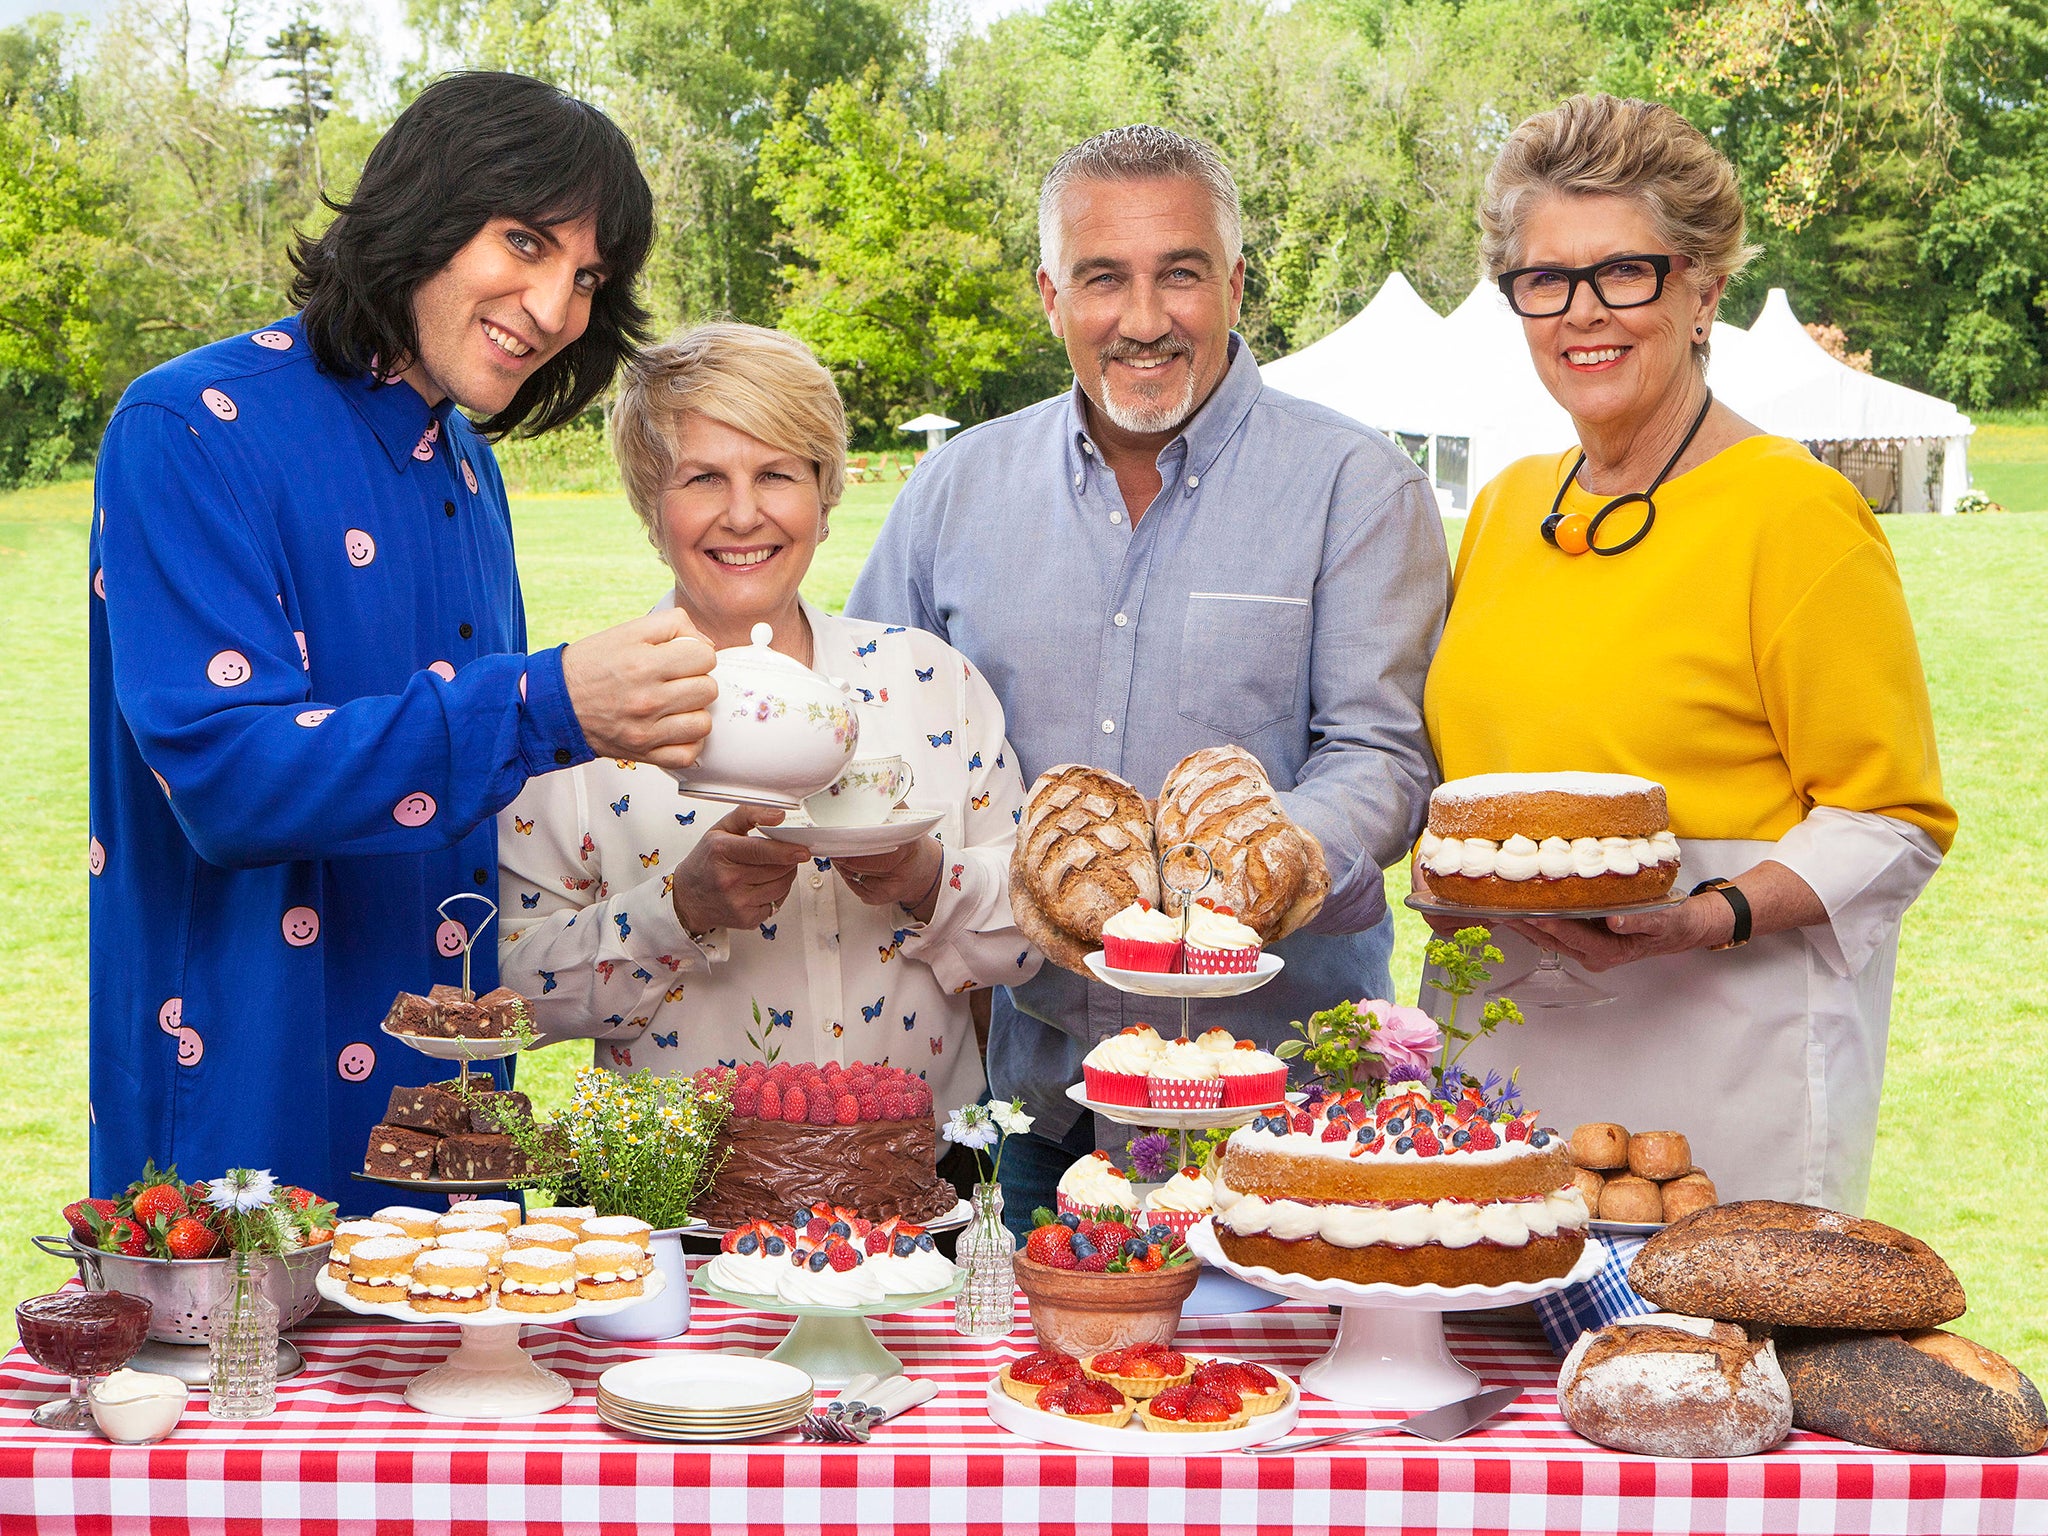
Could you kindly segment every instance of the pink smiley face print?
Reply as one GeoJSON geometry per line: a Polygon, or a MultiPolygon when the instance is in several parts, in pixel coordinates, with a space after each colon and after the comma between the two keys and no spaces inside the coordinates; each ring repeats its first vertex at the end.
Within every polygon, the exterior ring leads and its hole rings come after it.
{"type": "Polygon", "coordinates": [[[427,462],[432,460],[434,456],[433,438],[431,434],[423,435],[412,451],[412,456],[416,461],[427,462]]]}
{"type": "Polygon", "coordinates": [[[293,339],[288,333],[280,330],[270,329],[253,333],[250,338],[253,343],[270,350],[279,351],[291,350],[293,339]]]}
{"type": "Polygon", "coordinates": [[[281,928],[285,942],[294,947],[306,947],[317,939],[320,928],[320,916],[312,907],[300,905],[289,909],[282,915],[281,928]]]}
{"type": "Polygon", "coordinates": [[[302,669],[310,670],[309,656],[304,631],[294,631],[294,636],[301,657],[302,669]]]}
{"type": "Polygon", "coordinates": [[[307,728],[317,727],[335,711],[331,708],[319,708],[300,712],[294,718],[297,725],[307,728]]]}
{"type": "Polygon", "coordinates": [[[413,828],[422,826],[433,819],[437,809],[435,800],[423,792],[414,792],[401,799],[394,807],[392,813],[393,819],[402,826],[413,828]]]}
{"type": "Polygon", "coordinates": [[[104,847],[97,837],[92,836],[89,845],[89,872],[94,876],[100,875],[106,867],[107,859],[104,847]]]}
{"type": "Polygon", "coordinates": [[[442,956],[452,958],[460,955],[468,944],[469,934],[465,926],[457,920],[449,919],[442,922],[436,930],[435,947],[442,956]]]}
{"type": "Polygon", "coordinates": [[[452,663],[444,659],[431,662],[427,669],[446,681],[452,682],[456,675],[456,670],[452,663]]]}
{"type": "Polygon", "coordinates": [[[376,556],[376,545],[372,536],[364,530],[352,528],[344,533],[344,548],[349,563],[356,568],[366,567],[373,562],[376,556]]]}
{"type": "Polygon", "coordinates": [[[170,997],[160,1007],[158,1017],[160,1029],[166,1034],[177,1035],[182,1027],[182,997],[170,997]]]}
{"type": "Polygon", "coordinates": [[[479,484],[474,471],[466,459],[461,462],[462,475],[468,490],[473,495],[478,494],[479,484]]]}
{"type": "Polygon", "coordinates": [[[106,595],[104,577],[104,571],[103,567],[94,570],[91,584],[93,593],[104,602],[106,595]]]}
{"type": "Polygon", "coordinates": [[[236,687],[246,682],[252,674],[252,667],[246,656],[237,650],[227,649],[216,653],[207,663],[206,674],[209,681],[222,688],[236,687]]]}
{"type": "Polygon", "coordinates": [[[203,1040],[195,1029],[182,1026],[171,1032],[177,1042],[177,1059],[179,1066],[187,1068],[197,1067],[204,1054],[203,1040]]]}
{"type": "Polygon", "coordinates": [[[202,400],[211,413],[224,422],[232,422],[238,417],[238,410],[231,398],[218,389],[209,387],[202,391],[202,400]]]}
{"type": "Polygon", "coordinates": [[[342,1080],[352,1083],[359,1083],[367,1080],[375,1068],[376,1052],[368,1043],[357,1042],[345,1046],[338,1055],[336,1063],[337,1074],[342,1080]]]}

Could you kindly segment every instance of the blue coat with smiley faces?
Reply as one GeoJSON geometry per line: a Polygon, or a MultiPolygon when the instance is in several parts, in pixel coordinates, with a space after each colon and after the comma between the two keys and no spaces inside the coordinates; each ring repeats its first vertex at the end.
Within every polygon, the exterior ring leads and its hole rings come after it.
{"type": "Polygon", "coordinates": [[[409,385],[337,378],[318,369],[296,319],[198,349],[143,376],[123,395],[99,453],[90,558],[90,1080],[92,1193],[107,1196],[135,1178],[147,1158],[195,1179],[253,1166],[352,1206],[349,1181],[394,1086],[437,1080],[449,1069],[379,1032],[394,993],[461,979],[462,949],[474,931],[471,983],[479,992],[496,984],[495,940],[476,901],[436,907],[458,892],[496,898],[495,816],[533,774],[588,759],[554,650],[529,656],[506,497],[490,448],[447,402],[431,410],[409,385]]]}

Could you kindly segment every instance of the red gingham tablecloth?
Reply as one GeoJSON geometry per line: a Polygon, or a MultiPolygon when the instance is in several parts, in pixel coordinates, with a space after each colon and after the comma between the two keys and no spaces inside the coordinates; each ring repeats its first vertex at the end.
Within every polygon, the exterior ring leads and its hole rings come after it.
{"type": "MultiPolygon", "coordinates": [[[[211,1421],[199,1394],[170,1440],[142,1449],[35,1430],[26,1414],[63,1387],[16,1348],[0,1362],[0,1532],[146,1530],[159,1536],[198,1531],[576,1533],[651,1526],[743,1531],[1071,1533],[1118,1528],[1201,1534],[1239,1528],[1290,1534],[1347,1531],[1782,1533],[1854,1531],[2048,1534],[2048,1455],[2015,1461],[1887,1454],[1802,1432],[1766,1455],[1728,1462],[1678,1462],[1612,1453],[1577,1438],[1554,1408],[1555,1362],[1534,1327],[1449,1321],[1452,1350],[1490,1384],[1521,1384],[1525,1394],[1483,1430],[1441,1447],[1400,1435],[1285,1456],[1089,1455],[1019,1439],[986,1418],[981,1393],[1000,1365],[1033,1347],[1021,1295],[1016,1332],[991,1344],[955,1335],[949,1302],[872,1322],[911,1375],[938,1380],[939,1396],[878,1430],[868,1447],[811,1446],[794,1434],[731,1446],[670,1446],[616,1435],[596,1418],[593,1383],[608,1366],[658,1350],[768,1351],[790,1320],[740,1311],[696,1294],[690,1332],[665,1344],[613,1344],[587,1339],[572,1328],[526,1327],[527,1350],[577,1387],[571,1404],[527,1421],[463,1421],[423,1415],[402,1403],[403,1386],[454,1348],[456,1329],[320,1313],[293,1333],[309,1369],[280,1387],[278,1412],[255,1423],[211,1421]]],[[[1323,1309],[1289,1302],[1262,1312],[1186,1321],[1176,1341],[1186,1350],[1265,1361],[1295,1375],[1330,1344],[1336,1319],[1323,1309]]],[[[1329,1432],[1393,1418],[1304,1397],[1298,1433],[1329,1432]]]]}

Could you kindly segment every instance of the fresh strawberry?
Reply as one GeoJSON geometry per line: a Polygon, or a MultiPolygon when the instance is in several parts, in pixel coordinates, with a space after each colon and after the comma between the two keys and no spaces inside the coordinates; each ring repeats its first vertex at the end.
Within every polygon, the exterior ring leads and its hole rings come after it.
{"type": "Polygon", "coordinates": [[[1149,1404],[1150,1413],[1159,1418],[1176,1422],[1190,1418],[1189,1407],[1200,1394],[1191,1384],[1167,1389],[1151,1398],[1149,1404]]]}
{"type": "Polygon", "coordinates": [[[1072,1230],[1058,1222],[1035,1229],[1029,1235],[1026,1242],[1026,1255],[1035,1262],[1055,1267],[1069,1267],[1059,1262],[1061,1258],[1072,1259],[1072,1230]]]}
{"type": "Polygon", "coordinates": [[[1138,1235],[1135,1228],[1119,1219],[1108,1219],[1084,1224],[1082,1229],[1096,1246],[1106,1252],[1113,1254],[1138,1235]]]}
{"type": "Polygon", "coordinates": [[[1218,1423],[1226,1421],[1241,1412],[1241,1402],[1237,1394],[1218,1395],[1210,1390],[1202,1389],[1195,1393],[1182,1416],[1184,1422],[1199,1423],[1218,1423]]]}
{"type": "Polygon", "coordinates": [[[187,1208],[185,1197],[180,1185],[174,1182],[149,1185],[135,1195],[130,1206],[131,1213],[140,1224],[148,1226],[160,1220],[168,1220],[186,1212],[187,1208]]]}
{"type": "Polygon", "coordinates": [[[1047,1385],[1076,1378],[1083,1374],[1080,1364],[1071,1357],[1053,1352],[1036,1352],[1023,1357],[1014,1363],[1010,1370],[1011,1379],[1027,1385],[1047,1385]]]}
{"type": "Polygon", "coordinates": [[[796,1124],[806,1123],[808,1115],[808,1106],[804,1089],[800,1087],[792,1087],[783,1095],[781,1120],[785,1123],[796,1124]]]}
{"type": "Polygon", "coordinates": [[[858,1266],[861,1262],[861,1255],[853,1246],[841,1240],[829,1246],[826,1251],[830,1268],[835,1272],[844,1273],[858,1266]]]}
{"type": "Polygon", "coordinates": [[[210,1257],[220,1244],[217,1235],[201,1221],[188,1215],[173,1219],[163,1237],[164,1245],[172,1259],[195,1260],[210,1257]]]}
{"type": "Polygon", "coordinates": [[[98,1244],[101,1251],[119,1253],[132,1257],[147,1257],[149,1253],[149,1235],[146,1229],[126,1217],[117,1215],[110,1220],[99,1235],[98,1244]]]}
{"type": "Polygon", "coordinates": [[[117,1214],[116,1202],[105,1199],[88,1198],[66,1206],[63,1213],[73,1235],[82,1243],[96,1245],[98,1230],[117,1214]]]}
{"type": "Polygon", "coordinates": [[[1155,1244],[1150,1246],[1144,1256],[1131,1258],[1126,1261],[1129,1271],[1133,1273],[1152,1273],[1162,1267],[1159,1246],[1155,1244]]]}
{"type": "Polygon", "coordinates": [[[1348,1139],[1351,1134],[1349,1123],[1341,1117],[1332,1117],[1319,1137],[1322,1142],[1339,1142],[1348,1139]]]}
{"type": "Polygon", "coordinates": [[[1413,1149],[1419,1156],[1435,1156],[1441,1154],[1442,1148],[1433,1130],[1427,1126],[1418,1126],[1413,1133],[1413,1149]]]}
{"type": "Polygon", "coordinates": [[[1091,1415],[1111,1413],[1122,1407],[1126,1399],[1117,1389],[1105,1383],[1082,1376],[1074,1376],[1041,1389],[1036,1405],[1044,1411],[1069,1415],[1091,1415]]]}

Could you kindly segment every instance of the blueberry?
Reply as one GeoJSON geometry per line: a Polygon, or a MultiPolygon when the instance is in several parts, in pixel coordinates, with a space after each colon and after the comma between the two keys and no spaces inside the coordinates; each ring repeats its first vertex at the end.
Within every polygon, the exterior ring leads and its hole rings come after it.
{"type": "Polygon", "coordinates": [[[1374,1127],[1367,1125],[1358,1128],[1354,1136],[1354,1140],[1360,1143],[1365,1143],[1377,1138],[1378,1133],[1374,1127]]]}
{"type": "Polygon", "coordinates": [[[935,1247],[934,1239],[927,1233],[920,1233],[916,1239],[916,1246],[922,1251],[934,1251],[935,1247]]]}
{"type": "Polygon", "coordinates": [[[1530,1144],[1539,1149],[1547,1146],[1552,1139],[1549,1133],[1543,1130],[1537,1130],[1530,1135],[1530,1144]]]}
{"type": "Polygon", "coordinates": [[[807,1208],[798,1208],[794,1213],[789,1224],[800,1231],[812,1220],[814,1214],[807,1208]]]}
{"type": "Polygon", "coordinates": [[[1384,1128],[1385,1134],[1397,1136],[1403,1133],[1406,1128],[1406,1123],[1403,1118],[1397,1115],[1389,1119],[1384,1128]]]}
{"type": "Polygon", "coordinates": [[[1071,1230],[1077,1230],[1081,1219],[1077,1214],[1070,1212],[1060,1214],[1057,1218],[1058,1223],[1066,1226],[1071,1230]]]}
{"type": "Polygon", "coordinates": [[[759,1247],[759,1240],[756,1234],[750,1231],[741,1235],[735,1245],[735,1251],[741,1254],[751,1255],[756,1252],[759,1247]]]}
{"type": "Polygon", "coordinates": [[[1071,1242],[1071,1251],[1077,1259],[1084,1259],[1093,1256],[1097,1251],[1095,1245],[1084,1236],[1077,1234],[1071,1242]]]}
{"type": "Polygon", "coordinates": [[[1413,1137],[1403,1135],[1396,1141],[1395,1148],[1396,1152],[1406,1153],[1412,1151],[1414,1146],[1413,1137]]]}
{"type": "Polygon", "coordinates": [[[813,1272],[821,1272],[829,1266],[829,1258],[825,1250],[821,1248],[812,1253],[807,1263],[807,1267],[813,1272]]]}
{"type": "Polygon", "coordinates": [[[851,1237],[851,1228],[849,1224],[843,1221],[834,1221],[827,1229],[826,1235],[843,1238],[851,1237]]]}
{"type": "Polygon", "coordinates": [[[1415,1113],[1414,1120],[1417,1126],[1434,1125],[1435,1117],[1428,1108],[1418,1108],[1415,1113]]]}
{"type": "Polygon", "coordinates": [[[907,1234],[903,1234],[896,1237],[892,1246],[892,1253],[898,1257],[907,1257],[916,1250],[916,1240],[907,1234]]]}
{"type": "Polygon", "coordinates": [[[1257,1114],[1251,1124],[1251,1129],[1255,1132],[1265,1131],[1269,1119],[1263,1114],[1257,1114]]]}
{"type": "Polygon", "coordinates": [[[779,1256],[787,1251],[787,1244],[778,1236],[771,1236],[766,1239],[764,1246],[764,1251],[771,1256],[779,1256]]]}
{"type": "Polygon", "coordinates": [[[1144,1257],[1148,1249],[1148,1241],[1142,1237],[1135,1237],[1128,1240],[1122,1245],[1121,1254],[1125,1259],[1139,1259],[1144,1257]]]}
{"type": "Polygon", "coordinates": [[[1145,1235],[1150,1243],[1166,1244],[1171,1238],[1171,1229],[1164,1225],[1153,1225],[1147,1231],[1145,1235]]]}
{"type": "Polygon", "coordinates": [[[1452,1138],[1452,1145],[1462,1147],[1471,1140],[1469,1132],[1460,1130],[1452,1138]]]}
{"type": "Polygon", "coordinates": [[[1284,1137],[1289,1133],[1289,1124],[1284,1118],[1276,1117],[1268,1122],[1268,1129],[1272,1134],[1284,1137]]]}

